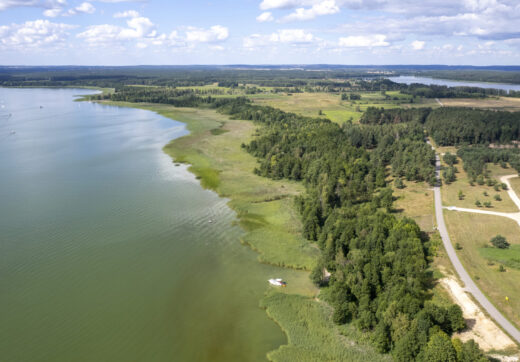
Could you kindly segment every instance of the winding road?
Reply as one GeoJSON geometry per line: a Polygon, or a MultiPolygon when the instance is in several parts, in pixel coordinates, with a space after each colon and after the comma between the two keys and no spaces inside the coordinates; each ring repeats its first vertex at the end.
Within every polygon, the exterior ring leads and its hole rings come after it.
{"type": "MultiPolygon", "coordinates": [[[[520,343],[520,331],[507,320],[484,295],[473,281],[461,263],[456,253],[449,236],[444,220],[441,196],[440,179],[440,160],[439,155],[436,155],[436,170],[437,184],[434,188],[435,210],[438,228],[445,248],[450,260],[459,276],[465,286],[465,290],[472,294],[477,301],[498,324],[518,343],[520,343]]],[[[514,193],[507,179],[505,179],[510,191],[514,193]]],[[[518,203],[517,204],[520,208],[520,201],[517,196],[518,203]]]]}

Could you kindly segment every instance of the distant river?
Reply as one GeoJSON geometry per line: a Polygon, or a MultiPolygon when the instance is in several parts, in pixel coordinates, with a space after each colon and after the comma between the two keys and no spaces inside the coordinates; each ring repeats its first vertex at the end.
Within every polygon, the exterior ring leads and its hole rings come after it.
{"type": "Polygon", "coordinates": [[[476,82],[462,81],[452,80],[438,79],[426,77],[404,76],[397,77],[389,77],[390,80],[397,83],[401,83],[408,84],[417,83],[429,85],[442,85],[450,87],[464,86],[471,87],[490,88],[495,89],[499,89],[508,91],[511,90],[520,91],[520,85],[500,83],[476,82]]]}
{"type": "Polygon", "coordinates": [[[185,166],[176,167],[161,148],[170,140],[188,133],[182,124],[148,111],[73,101],[75,95],[90,93],[79,89],[0,89],[0,361],[241,361],[264,360],[266,352],[286,342],[285,336],[257,305],[267,287],[266,280],[277,273],[277,269],[257,262],[255,253],[238,242],[242,230],[233,224],[235,215],[215,193],[203,189],[185,166]]]}

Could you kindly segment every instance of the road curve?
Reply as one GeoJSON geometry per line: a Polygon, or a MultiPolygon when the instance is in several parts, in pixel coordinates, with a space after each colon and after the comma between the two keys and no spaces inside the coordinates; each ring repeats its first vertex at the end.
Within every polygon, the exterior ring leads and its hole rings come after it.
{"type": "Polygon", "coordinates": [[[456,211],[474,213],[504,217],[506,217],[511,219],[515,221],[520,225],[520,212],[514,213],[508,213],[491,211],[487,210],[477,209],[462,208],[453,206],[448,206],[450,207],[442,207],[445,209],[452,211],[456,211]]]}
{"type": "Polygon", "coordinates": [[[513,178],[518,177],[518,174],[516,174],[512,175],[502,176],[500,180],[508,186],[508,191],[507,189],[508,194],[513,201],[519,209],[520,211],[520,199],[512,187],[509,181],[509,179],[513,178]]]}
{"type": "Polygon", "coordinates": [[[520,344],[520,331],[507,320],[484,295],[473,281],[461,263],[450,240],[444,220],[440,185],[440,160],[438,155],[436,155],[436,170],[437,184],[434,188],[435,209],[438,228],[445,248],[449,258],[460,278],[464,284],[466,291],[472,294],[477,301],[495,321],[500,326],[518,343],[520,344]]]}

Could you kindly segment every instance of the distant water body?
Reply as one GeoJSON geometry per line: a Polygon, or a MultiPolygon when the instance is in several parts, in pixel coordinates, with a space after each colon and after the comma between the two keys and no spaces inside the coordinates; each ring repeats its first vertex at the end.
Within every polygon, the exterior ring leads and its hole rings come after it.
{"type": "Polygon", "coordinates": [[[404,76],[397,77],[389,77],[390,80],[397,83],[401,83],[408,84],[417,83],[429,85],[441,85],[451,87],[465,86],[470,87],[488,88],[495,89],[499,89],[507,91],[511,90],[520,91],[520,85],[500,83],[476,82],[462,81],[452,80],[438,79],[426,77],[404,76]]]}
{"type": "Polygon", "coordinates": [[[285,336],[257,305],[267,287],[266,279],[277,275],[277,268],[258,263],[256,253],[238,243],[242,230],[233,224],[235,215],[215,193],[203,189],[185,166],[176,167],[161,148],[170,140],[187,134],[184,125],[148,111],[73,101],[76,95],[90,92],[77,89],[0,89],[0,361],[247,361],[264,360],[267,352],[286,342],[285,336]]]}

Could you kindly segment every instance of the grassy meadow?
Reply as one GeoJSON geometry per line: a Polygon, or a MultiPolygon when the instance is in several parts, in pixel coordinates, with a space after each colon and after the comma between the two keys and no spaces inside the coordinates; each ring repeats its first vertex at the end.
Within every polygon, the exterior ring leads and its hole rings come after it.
{"type": "Polygon", "coordinates": [[[517,223],[510,219],[497,216],[466,213],[445,210],[445,220],[451,239],[454,244],[458,243],[463,249],[457,251],[462,263],[470,275],[481,289],[488,297],[507,318],[518,326],[520,325],[520,289],[515,287],[520,279],[520,269],[505,266],[506,272],[499,271],[500,259],[511,260],[518,256],[520,245],[520,229],[517,223]],[[490,239],[498,234],[504,235],[511,244],[511,248],[507,250],[497,250],[491,246],[490,239]],[[509,302],[504,298],[508,296],[509,302]]]}
{"type": "Polygon", "coordinates": [[[297,113],[305,116],[320,117],[319,111],[323,113],[320,115],[340,124],[350,120],[355,123],[359,121],[364,111],[369,107],[382,107],[387,108],[427,106],[436,106],[430,100],[422,99],[417,99],[416,103],[410,104],[411,97],[395,91],[391,92],[385,92],[391,99],[387,99],[379,92],[352,92],[361,95],[361,100],[341,100],[341,94],[324,92],[308,93],[296,93],[288,94],[284,93],[270,94],[257,94],[248,96],[256,103],[270,106],[284,110],[284,111],[297,113]]]}

